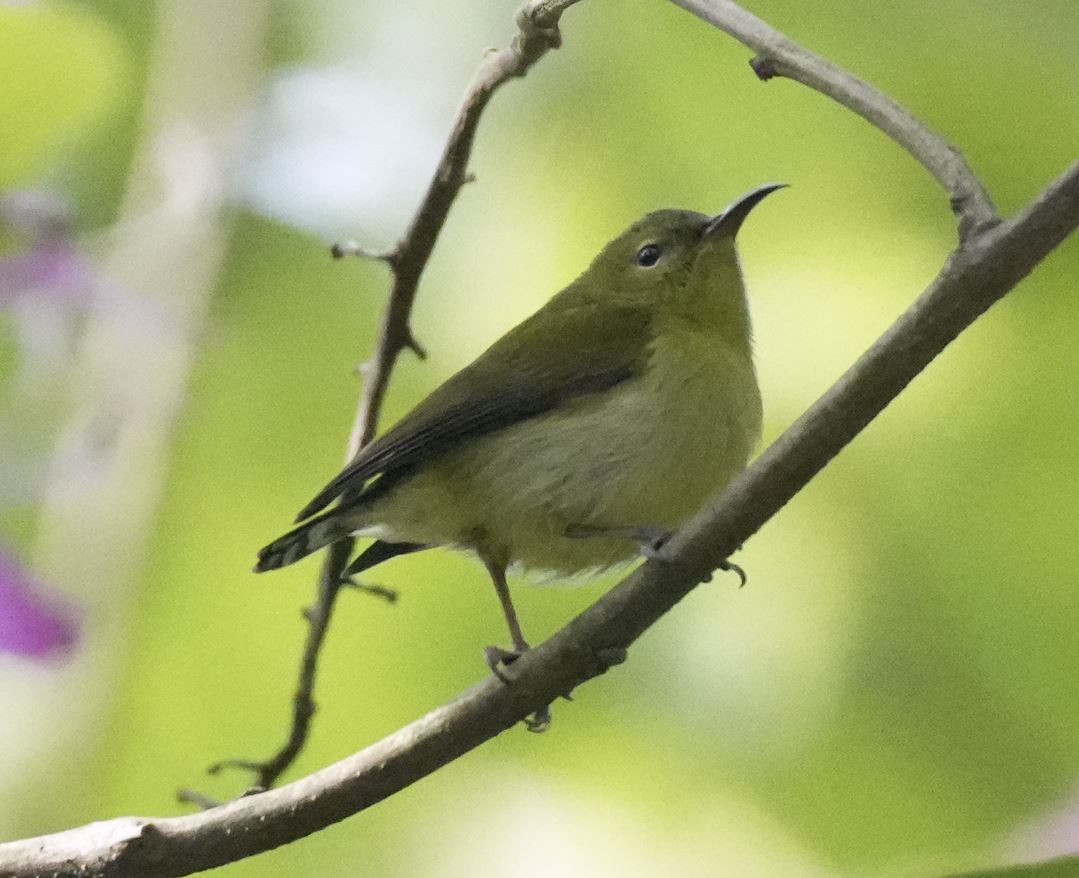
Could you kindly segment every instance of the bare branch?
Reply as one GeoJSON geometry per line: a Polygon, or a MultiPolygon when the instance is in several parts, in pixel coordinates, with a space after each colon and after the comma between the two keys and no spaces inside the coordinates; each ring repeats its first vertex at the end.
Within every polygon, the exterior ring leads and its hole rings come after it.
{"type": "Polygon", "coordinates": [[[731,0],[671,0],[676,4],[720,29],[759,54],[752,63],[755,72],[763,79],[779,76],[795,80],[831,98],[868,121],[902,146],[936,178],[949,195],[952,210],[960,219],[960,240],[984,227],[995,224],[999,219],[988,192],[957,149],[931,130],[910,112],[889,97],[830,61],[801,46],[731,0]]]}
{"type": "MultiPolygon", "coordinates": [[[[411,331],[410,317],[420,279],[460,188],[473,181],[468,165],[479,120],[491,96],[505,81],[523,76],[547,51],[560,45],[559,21],[563,12],[580,0],[529,0],[516,14],[518,33],[507,48],[486,53],[456,113],[449,139],[424,197],[404,238],[391,251],[370,251],[355,243],[336,244],[331,251],[335,258],[353,254],[387,262],[394,276],[374,355],[363,367],[363,389],[346,450],[347,463],[373,438],[393,367],[401,351],[410,349],[422,360],[427,352],[411,331]]],[[[271,788],[303,749],[316,708],[313,695],[317,665],[354,541],[349,539],[335,543],[328,551],[319,576],[315,603],[304,612],[309,624],[303,652],[288,739],[278,752],[267,761],[227,760],[210,767],[213,773],[227,766],[254,771],[259,788],[271,788]]],[[[181,790],[180,800],[204,804],[205,796],[181,790]]]]}
{"type": "Polygon", "coordinates": [[[178,876],[221,865],[295,840],[380,802],[508,728],[620,661],[626,648],[699,583],[708,580],[725,558],[759,529],[876,416],[958,334],[1012,288],[1079,225],[1079,161],[1052,184],[1021,215],[986,232],[954,254],[928,289],[835,385],[714,502],[670,540],[661,557],[644,564],[558,633],[513,663],[511,686],[492,678],[365,750],[289,785],[193,815],[160,819],[122,818],[43,837],[0,845],[0,874],[7,876],[178,876]]]}

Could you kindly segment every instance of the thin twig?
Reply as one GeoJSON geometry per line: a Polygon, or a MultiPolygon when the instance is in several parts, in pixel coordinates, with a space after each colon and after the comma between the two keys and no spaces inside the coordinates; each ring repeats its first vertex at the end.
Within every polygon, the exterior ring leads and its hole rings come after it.
{"type": "MultiPolygon", "coordinates": [[[[356,255],[385,261],[391,268],[393,279],[374,354],[363,367],[363,389],[344,457],[348,463],[373,436],[393,368],[400,353],[408,348],[423,360],[427,354],[411,330],[410,317],[419,282],[450,210],[461,188],[474,179],[467,169],[476,132],[482,113],[494,92],[509,79],[523,76],[547,51],[560,45],[559,21],[563,12],[580,0],[531,0],[520,9],[516,17],[518,32],[507,47],[486,54],[457,111],[448,140],[425,195],[404,238],[390,251],[370,251],[354,243],[334,245],[333,256],[356,255]]],[[[317,666],[354,541],[348,538],[334,544],[327,553],[320,572],[315,603],[304,612],[309,624],[303,651],[289,734],[285,743],[275,755],[266,761],[228,760],[211,765],[211,773],[230,766],[255,772],[258,786],[270,789],[295,760],[305,745],[316,706],[313,697],[317,666]]],[[[182,800],[193,801],[183,792],[182,800]]],[[[206,801],[200,796],[197,805],[206,801]]]]}
{"type": "Polygon", "coordinates": [[[752,63],[755,72],[763,79],[779,76],[798,81],[845,106],[885,133],[903,147],[937,179],[949,194],[952,210],[960,218],[959,231],[961,240],[985,227],[1000,221],[987,191],[956,148],[931,130],[908,110],[889,97],[830,61],[808,50],[731,0],[671,0],[677,5],[698,16],[758,53],[752,63]]]}
{"type": "Polygon", "coordinates": [[[514,662],[511,685],[491,677],[453,701],[364,750],[289,785],[191,815],[167,818],[119,818],[52,835],[0,845],[0,874],[13,878],[46,874],[60,878],[104,876],[178,876],[222,865],[293,841],[376,804],[507,729],[624,658],[624,650],[699,583],[708,580],[724,559],[782,508],[952,340],[1014,286],[1079,225],[1079,161],[1048,187],[1018,218],[1003,223],[956,252],[927,290],[830,390],[713,503],[670,540],[661,558],[648,561],[555,635],[514,662]]]}

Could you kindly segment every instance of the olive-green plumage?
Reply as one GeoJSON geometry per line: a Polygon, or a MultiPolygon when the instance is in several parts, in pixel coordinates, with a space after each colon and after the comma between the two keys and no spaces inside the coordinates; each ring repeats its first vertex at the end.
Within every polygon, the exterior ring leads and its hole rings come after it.
{"type": "Polygon", "coordinates": [[[301,512],[300,521],[318,515],[260,551],[256,571],[275,569],[350,534],[370,535],[382,540],[354,566],[357,570],[396,554],[439,544],[474,551],[495,578],[518,650],[524,647],[503,580],[507,566],[565,576],[594,571],[634,559],[640,544],[610,531],[659,533],[676,529],[744,467],[761,431],[761,403],[752,361],[750,320],[733,238],[749,210],[778,185],[757,188],[715,218],[689,211],[663,210],[647,215],[606,246],[580,278],[433,392],[394,427],[370,445],[301,512]]]}

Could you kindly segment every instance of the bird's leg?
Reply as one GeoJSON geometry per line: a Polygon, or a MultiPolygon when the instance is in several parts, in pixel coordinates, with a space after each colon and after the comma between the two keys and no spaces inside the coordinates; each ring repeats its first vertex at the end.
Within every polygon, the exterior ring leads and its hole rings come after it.
{"type": "MultiPolygon", "coordinates": [[[[523,635],[511,597],[505,573],[507,566],[483,559],[501,603],[510,632],[514,647],[512,651],[490,646],[485,649],[485,657],[488,665],[496,676],[506,684],[512,683],[503,673],[502,668],[509,665],[530,648],[523,635]]],[[[549,705],[538,710],[524,721],[527,729],[533,732],[544,732],[551,724],[551,711],[549,705]]]]}
{"type": "Polygon", "coordinates": [[[571,525],[565,529],[565,536],[572,539],[605,538],[617,538],[629,540],[638,544],[642,555],[649,559],[653,558],[674,533],[670,530],[656,525],[603,526],[583,525],[571,525]]]}
{"type": "MultiPolygon", "coordinates": [[[[565,529],[565,536],[572,539],[601,538],[621,538],[635,542],[639,545],[641,554],[649,560],[661,560],[660,551],[674,533],[660,526],[644,525],[618,526],[610,527],[586,525],[571,525],[565,529]]],[[[740,580],[740,588],[748,582],[747,575],[741,567],[728,559],[717,566],[722,571],[736,573],[740,580]]]]}
{"type": "Polygon", "coordinates": [[[491,578],[502,607],[503,612],[509,628],[514,649],[506,650],[492,646],[487,648],[485,652],[487,663],[495,674],[501,677],[500,665],[508,665],[530,648],[523,635],[511,597],[506,577],[506,568],[504,564],[500,564],[483,559],[491,578]]]}

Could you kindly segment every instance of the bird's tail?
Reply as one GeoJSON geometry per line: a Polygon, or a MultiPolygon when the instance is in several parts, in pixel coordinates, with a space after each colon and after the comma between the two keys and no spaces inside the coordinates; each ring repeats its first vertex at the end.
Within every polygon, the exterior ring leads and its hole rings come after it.
{"type": "Polygon", "coordinates": [[[349,535],[355,530],[355,526],[345,521],[336,509],[303,524],[282,536],[260,550],[254,572],[263,572],[289,565],[313,552],[349,535]]]}

